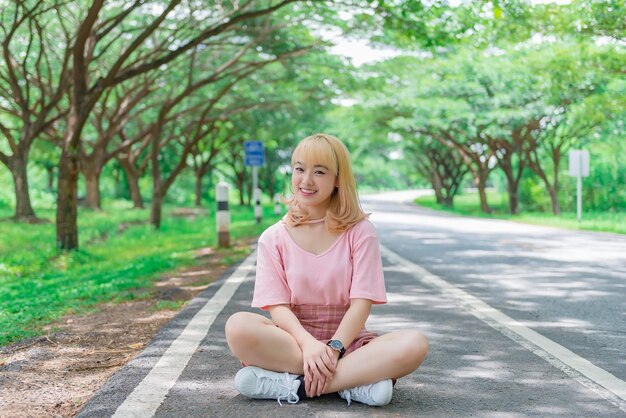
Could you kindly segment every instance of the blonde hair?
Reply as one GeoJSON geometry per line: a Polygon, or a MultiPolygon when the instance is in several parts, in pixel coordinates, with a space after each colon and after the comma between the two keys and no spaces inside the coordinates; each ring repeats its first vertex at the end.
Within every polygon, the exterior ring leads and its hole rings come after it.
{"type": "MultiPolygon", "coordinates": [[[[367,217],[360,205],[356,190],[356,182],[353,174],[348,150],[340,140],[331,135],[319,133],[303,139],[296,147],[293,152],[291,161],[292,169],[297,161],[304,162],[308,165],[322,165],[327,167],[337,175],[337,186],[331,196],[330,204],[325,217],[325,223],[327,230],[335,232],[343,232],[367,217]]],[[[288,202],[288,212],[285,220],[288,226],[297,226],[309,220],[309,214],[299,205],[295,195],[288,202]]]]}

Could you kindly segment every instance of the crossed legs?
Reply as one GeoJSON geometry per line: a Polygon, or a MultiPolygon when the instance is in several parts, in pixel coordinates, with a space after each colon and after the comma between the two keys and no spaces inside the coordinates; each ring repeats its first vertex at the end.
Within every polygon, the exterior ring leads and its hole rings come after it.
{"type": "MultiPolygon", "coordinates": [[[[333,378],[325,393],[330,393],[387,379],[400,378],[416,370],[428,354],[428,345],[426,337],[417,331],[396,331],[378,337],[359,349],[354,351],[339,361],[333,378]]],[[[226,339],[233,354],[246,365],[252,365],[269,370],[303,375],[302,353],[295,339],[287,332],[275,326],[273,322],[263,316],[247,312],[240,312],[232,315],[226,323],[226,339]]]]}

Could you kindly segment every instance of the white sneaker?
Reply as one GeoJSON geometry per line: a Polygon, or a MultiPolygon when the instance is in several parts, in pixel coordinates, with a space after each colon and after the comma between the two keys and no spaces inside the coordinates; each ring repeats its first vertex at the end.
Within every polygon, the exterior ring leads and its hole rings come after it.
{"type": "Polygon", "coordinates": [[[290,374],[286,372],[282,373],[270,371],[254,366],[250,366],[242,368],[238,371],[235,377],[235,385],[238,390],[243,396],[256,399],[277,399],[278,403],[282,405],[281,400],[287,400],[288,403],[294,404],[298,402],[299,398],[297,394],[300,384],[300,380],[298,380],[298,375],[290,374]]]}
{"type": "Polygon", "coordinates": [[[387,379],[372,384],[364,385],[340,391],[338,393],[341,398],[346,400],[349,406],[353,400],[362,403],[372,406],[380,406],[388,404],[391,401],[393,393],[393,385],[391,379],[387,379]]]}

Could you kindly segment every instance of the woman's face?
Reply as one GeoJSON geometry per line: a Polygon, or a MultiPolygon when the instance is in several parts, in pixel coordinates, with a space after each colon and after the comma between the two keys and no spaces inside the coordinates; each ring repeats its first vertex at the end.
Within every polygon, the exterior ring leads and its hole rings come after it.
{"type": "Polygon", "coordinates": [[[295,163],[292,170],[292,185],[293,191],[300,205],[305,206],[311,209],[317,208],[326,210],[330,202],[331,196],[337,184],[337,178],[334,172],[328,167],[321,165],[312,165],[296,159],[295,163]]]}

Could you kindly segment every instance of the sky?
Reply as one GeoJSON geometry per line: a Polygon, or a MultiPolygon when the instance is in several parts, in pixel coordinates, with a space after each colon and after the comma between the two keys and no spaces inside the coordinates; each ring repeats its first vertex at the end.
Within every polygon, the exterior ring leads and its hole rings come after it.
{"type": "Polygon", "coordinates": [[[332,40],[335,44],[335,46],[329,49],[332,54],[339,55],[351,58],[354,65],[359,66],[364,63],[368,63],[393,57],[399,55],[400,53],[391,49],[375,49],[370,46],[367,40],[357,40],[340,38],[336,38],[332,40]]]}

